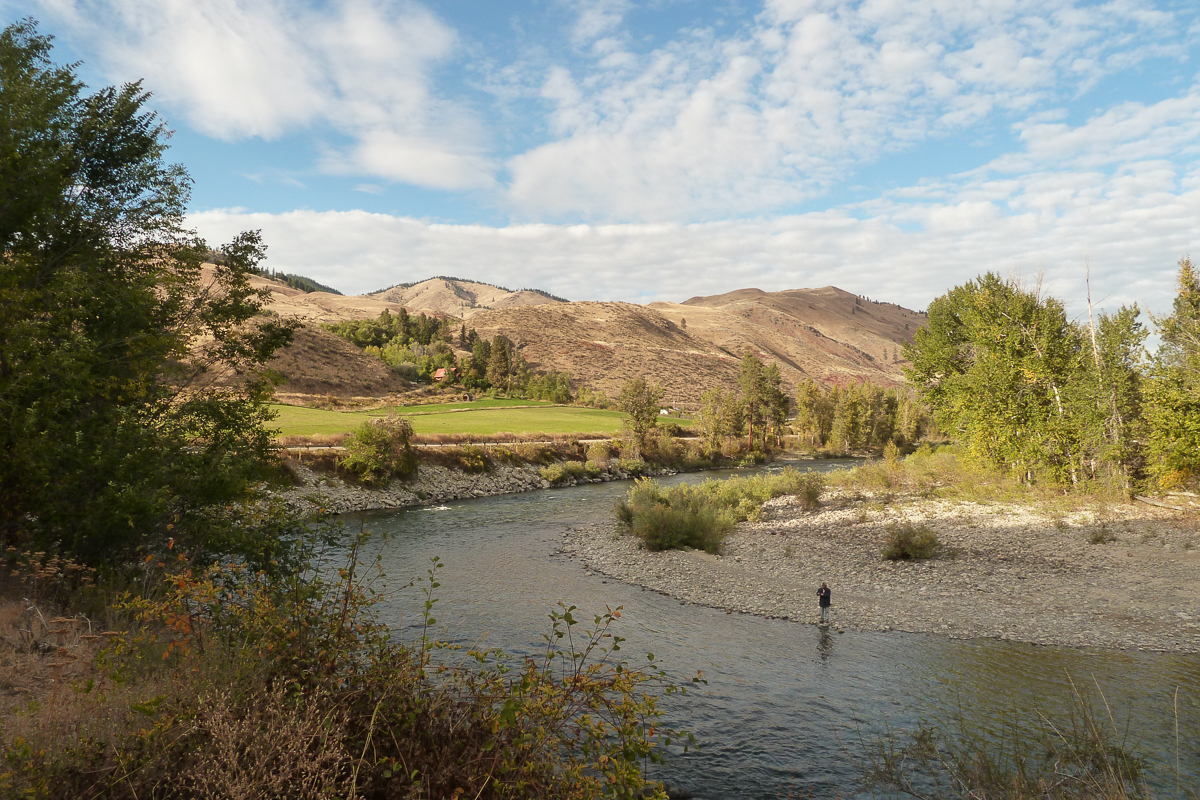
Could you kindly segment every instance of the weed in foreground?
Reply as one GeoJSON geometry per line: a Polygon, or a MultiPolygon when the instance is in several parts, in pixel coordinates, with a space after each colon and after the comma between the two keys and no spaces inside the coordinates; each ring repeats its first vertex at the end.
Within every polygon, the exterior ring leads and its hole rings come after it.
{"type": "Polygon", "coordinates": [[[619,609],[596,615],[587,627],[569,605],[554,612],[542,653],[518,659],[498,650],[463,652],[432,637],[439,562],[435,560],[422,584],[425,620],[418,642],[398,644],[372,610],[381,599],[378,565],[359,561],[360,536],[339,569],[333,561],[336,551],[309,546],[303,571],[285,575],[258,574],[237,563],[163,573],[158,590],[122,601],[125,630],[88,668],[88,680],[0,720],[0,796],[40,798],[381,797],[568,798],[662,796],[661,787],[645,782],[641,772],[677,734],[657,725],[659,697],[685,690],[651,661],[638,668],[620,658],[619,609]]]}
{"type": "MultiPolygon", "coordinates": [[[[1102,716],[1072,683],[1071,710],[1061,718],[1053,719],[1038,709],[1014,713],[1001,735],[961,717],[947,726],[922,726],[906,736],[892,732],[863,743],[860,765],[864,788],[874,796],[916,798],[1014,800],[1151,800],[1156,796],[1146,783],[1146,761],[1113,718],[1101,694],[1102,716]]],[[[1195,788],[1186,789],[1176,763],[1176,787],[1169,796],[1194,800],[1200,797],[1195,788]]]]}

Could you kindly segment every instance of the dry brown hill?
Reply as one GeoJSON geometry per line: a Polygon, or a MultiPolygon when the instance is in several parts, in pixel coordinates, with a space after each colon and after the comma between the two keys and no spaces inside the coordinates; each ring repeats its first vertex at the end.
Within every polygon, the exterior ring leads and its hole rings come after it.
{"type": "Polygon", "coordinates": [[[382,361],[333,333],[311,325],[304,325],[296,331],[292,344],[278,353],[268,367],[285,379],[276,394],[287,403],[290,397],[298,399],[305,396],[323,396],[331,394],[340,398],[370,398],[407,391],[411,385],[382,361]]]}
{"type": "MultiPolygon", "coordinates": [[[[900,348],[926,320],[922,314],[891,304],[873,302],[833,287],[772,292],[745,289],[710,297],[694,297],[682,303],[653,303],[647,306],[608,302],[560,302],[533,291],[510,292],[486,284],[438,278],[365,296],[346,297],[320,292],[307,294],[270,279],[255,278],[255,284],[271,288],[273,300],[267,307],[283,316],[300,318],[309,324],[377,316],[384,309],[466,318],[482,337],[502,334],[517,344],[531,368],[569,371],[579,382],[614,396],[628,378],[646,377],[665,386],[669,402],[691,406],[706,388],[735,388],[740,357],[748,350],[779,365],[789,386],[806,377],[827,383],[866,380],[886,385],[901,384],[900,348]]],[[[276,368],[288,378],[281,393],[368,395],[398,391],[402,384],[383,364],[324,331],[307,327],[292,347],[280,354],[276,368]]]]}
{"type": "Polygon", "coordinates": [[[924,315],[893,304],[873,302],[833,287],[767,293],[757,289],[745,289],[711,297],[694,297],[682,303],[653,303],[648,306],[680,325],[686,325],[687,332],[733,353],[754,352],[765,360],[777,361],[787,376],[790,368],[793,381],[801,375],[827,383],[862,379],[886,385],[902,383],[900,348],[926,320],[924,315]]]}
{"type": "Polygon", "coordinates": [[[616,302],[572,302],[482,312],[471,320],[471,326],[482,336],[489,338],[501,333],[516,344],[531,369],[568,371],[582,384],[604,391],[612,399],[628,379],[645,377],[665,387],[667,402],[692,404],[704,388],[733,385],[737,379],[738,359],[704,339],[694,337],[657,311],[641,306],[616,302]]]}
{"type": "Polygon", "coordinates": [[[255,288],[269,288],[273,294],[268,309],[281,315],[316,323],[328,323],[378,316],[385,308],[395,313],[402,307],[412,314],[424,313],[431,316],[468,319],[485,310],[558,303],[562,302],[535,291],[523,290],[514,292],[486,284],[440,278],[431,279],[406,287],[395,287],[368,295],[346,296],[323,292],[306,293],[271,278],[253,276],[250,281],[255,288]]]}
{"type": "Polygon", "coordinates": [[[548,304],[561,302],[535,291],[523,290],[514,292],[487,284],[441,278],[434,278],[406,287],[394,287],[368,296],[403,306],[413,313],[469,319],[486,310],[548,304]]]}

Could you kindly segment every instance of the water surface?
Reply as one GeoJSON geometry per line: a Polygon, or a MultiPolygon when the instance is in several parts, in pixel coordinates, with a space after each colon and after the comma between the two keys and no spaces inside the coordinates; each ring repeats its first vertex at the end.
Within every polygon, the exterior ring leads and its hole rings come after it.
{"type": "MultiPolygon", "coordinates": [[[[635,665],[649,652],[682,680],[701,670],[708,683],[666,703],[670,722],[693,731],[702,745],[697,751],[672,753],[667,764],[651,767],[651,776],[685,786],[701,798],[773,798],[811,792],[818,797],[855,796],[862,744],[889,729],[910,730],[922,722],[956,723],[1002,735],[1012,725],[1029,725],[1028,709],[1039,709],[1054,719],[1066,717],[1075,688],[1094,701],[1150,760],[1150,778],[1165,797],[1174,797],[1176,741],[1185,785],[1200,784],[1200,658],[1190,655],[1040,647],[996,640],[955,640],[931,635],[845,632],[682,604],[663,595],[586,573],[579,562],[557,553],[564,529],[611,517],[613,504],[631,485],[619,482],[456,502],[437,510],[417,509],[366,516],[366,529],[386,536],[371,541],[394,587],[425,575],[432,556],[440,557],[436,636],[460,644],[501,646],[515,654],[538,651],[549,628],[548,613],[561,601],[578,606],[586,620],[608,607],[623,607],[618,633],[626,638],[622,653],[635,665]],[[1176,740],[1176,702],[1179,709],[1180,738],[1176,740]]],[[[419,629],[421,595],[409,588],[389,598],[383,612],[398,637],[411,641],[419,629]]],[[[680,475],[667,481],[699,481],[711,474],[680,475]]],[[[832,469],[838,462],[815,462],[815,469],[832,469]]]]}

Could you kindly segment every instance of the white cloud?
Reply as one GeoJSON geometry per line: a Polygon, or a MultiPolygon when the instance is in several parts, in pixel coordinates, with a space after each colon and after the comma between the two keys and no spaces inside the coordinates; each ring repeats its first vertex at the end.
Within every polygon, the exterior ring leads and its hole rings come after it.
{"type": "Polygon", "coordinates": [[[877,299],[923,309],[933,298],[987,270],[1032,279],[1044,270],[1046,291],[1065,301],[1071,314],[1083,314],[1085,261],[1090,260],[1093,296],[1107,309],[1135,302],[1158,313],[1170,308],[1177,259],[1185,253],[1200,253],[1200,166],[1183,171],[1163,160],[1130,164],[1116,173],[1048,171],[1007,179],[970,178],[960,185],[942,185],[939,200],[922,191],[901,193],[861,206],[779,218],[693,223],[570,225],[531,224],[502,227],[433,224],[409,218],[354,211],[257,214],[237,210],[204,212],[191,219],[203,235],[222,241],[245,228],[261,228],[270,247],[270,267],[307,275],[351,293],[440,274],[455,274],[515,288],[533,286],[573,299],[672,300],[754,286],[767,290],[833,285],[877,299]]]}
{"type": "Polygon", "coordinates": [[[389,4],[379,0],[345,0],[323,7],[280,0],[42,0],[43,7],[96,49],[101,64],[117,80],[143,78],[170,107],[180,110],[195,130],[227,141],[256,136],[270,140],[298,127],[328,125],[355,141],[347,150],[333,154],[322,162],[337,170],[445,189],[477,188],[492,185],[494,166],[487,160],[478,122],[465,110],[433,93],[431,71],[456,52],[456,33],[419,4],[389,4]]]}
{"type": "MultiPolygon", "coordinates": [[[[1052,99],[1069,98],[1111,69],[1128,67],[1151,55],[1182,52],[1172,17],[1133,0],[1087,7],[1070,0],[999,0],[986,4],[939,0],[920,3],[876,0],[854,5],[836,0],[770,0],[753,26],[723,40],[705,30],[639,57],[632,70],[627,53],[611,70],[592,63],[573,74],[560,65],[547,74],[542,96],[551,103],[550,122],[559,138],[510,158],[510,201],[531,216],[607,219],[688,219],[763,212],[824,194],[865,163],[918,142],[955,133],[993,114],[1023,114],[1052,99]]],[[[620,14],[595,12],[605,21],[588,27],[593,35],[616,33],[620,14]]]]}

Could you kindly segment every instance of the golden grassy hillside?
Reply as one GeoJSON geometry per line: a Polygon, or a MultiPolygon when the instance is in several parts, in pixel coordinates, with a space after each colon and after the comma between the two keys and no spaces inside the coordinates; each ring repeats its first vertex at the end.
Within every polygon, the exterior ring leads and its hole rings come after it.
{"type": "Polygon", "coordinates": [[[467,324],[488,339],[500,334],[515,342],[532,369],[569,371],[579,383],[615,395],[629,378],[643,377],[663,385],[668,402],[690,406],[709,388],[734,389],[741,355],[750,350],[764,360],[779,363],[787,385],[808,377],[827,383],[866,380],[889,386],[902,383],[900,348],[926,320],[922,314],[891,304],[873,302],[833,287],[775,292],[747,289],[709,297],[694,297],[682,303],[653,303],[647,306],[613,302],[559,302],[532,291],[510,292],[480,283],[435,279],[366,296],[345,297],[321,292],[306,294],[269,279],[255,278],[255,284],[272,289],[271,311],[309,323],[273,367],[287,378],[280,395],[378,396],[403,390],[404,384],[384,364],[311,324],[377,316],[384,309],[466,318],[467,324]]]}

